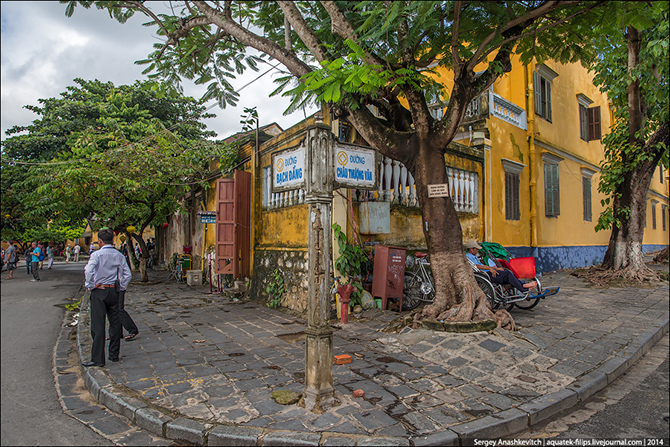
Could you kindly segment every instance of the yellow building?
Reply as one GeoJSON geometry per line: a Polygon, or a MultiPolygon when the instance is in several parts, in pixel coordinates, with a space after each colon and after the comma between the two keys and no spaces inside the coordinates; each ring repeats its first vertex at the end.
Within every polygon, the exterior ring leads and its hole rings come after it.
{"type": "MultiPolygon", "coordinates": [[[[578,64],[545,63],[524,65],[515,59],[512,70],[470,104],[460,132],[449,146],[445,157],[451,194],[463,228],[464,238],[501,243],[515,256],[535,256],[540,271],[579,267],[601,262],[610,236],[610,231],[594,232],[604,196],[597,192],[603,149],[600,138],[609,129],[612,119],[608,98],[593,85],[588,71],[578,64]]],[[[313,116],[285,131],[277,131],[258,146],[251,138],[241,150],[245,161],[239,167],[252,175],[249,195],[240,206],[250,207],[249,249],[235,255],[251,262],[252,294],[262,297],[274,269],[279,269],[284,275],[288,291],[284,305],[298,311],[305,311],[307,291],[307,208],[304,190],[271,192],[272,154],[302,144],[307,128],[316,121],[313,116]]],[[[380,180],[376,191],[338,190],[333,195],[333,221],[345,229],[350,239],[359,234],[362,242],[406,247],[409,253],[426,249],[412,175],[398,162],[381,156],[376,172],[380,180]]],[[[668,246],[668,174],[660,169],[651,183],[643,250],[648,253],[668,246]]],[[[190,199],[194,205],[189,219],[190,237],[176,239],[193,241],[194,254],[204,260],[204,254],[216,246],[215,226],[196,224],[197,212],[217,210],[216,183],[212,182],[212,188],[190,199]]],[[[331,118],[325,108],[323,121],[330,126],[337,141],[366,146],[350,124],[331,118]]],[[[435,99],[431,112],[439,118],[445,104],[435,99]]],[[[444,72],[439,80],[449,87],[449,74],[444,72]]],[[[337,257],[337,243],[333,241],[333,258],[337,257]]],[[[185,225],[177,223],[172,230],[178,232],[185,225]]],[[[241,232],[243,226],[236,223],[234,227],[241,232]]]]}

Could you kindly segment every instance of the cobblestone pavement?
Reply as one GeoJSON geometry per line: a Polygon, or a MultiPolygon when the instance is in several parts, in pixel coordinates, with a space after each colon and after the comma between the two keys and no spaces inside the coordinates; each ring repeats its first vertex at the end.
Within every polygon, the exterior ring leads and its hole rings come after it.
{"type": "MultiPolygon", "coordinates": [[[[334,355],[350,354],[352,363],[333,366],[334,383],[341,405],[317,415],[296,405],[279,405],[270,397],[274,390],[304,390],[304,320],[251,301],[242,302],[203,293],[207,289],[164,281],[146,285],[133,281],[126,295],[126,307],[141,331],[134,341],[122,342],[120,362],[86,370],[85,381],[94,399],[151,432],[180,442],[215,445],[292,445],[459,445],[475,438],[506,436],[517,432],[589,397],[618,377],[668,331],[668,284],[647,288],[590,289],[579,279],[562,272],[544,276],[543,284],[561,286],[559,294],[542,301],[535,309],[511,311],[521,330],[457,334],[405,328],[399,335],[381,332],[398,314],[370,309],[334,333],[334,355]],[[352,392],[360,388],[366,392],[364,398],[354,398],[352,392]]],[[[91,349],[85,296],[77,335],[80,359],[87,360],[91,349]]]]}

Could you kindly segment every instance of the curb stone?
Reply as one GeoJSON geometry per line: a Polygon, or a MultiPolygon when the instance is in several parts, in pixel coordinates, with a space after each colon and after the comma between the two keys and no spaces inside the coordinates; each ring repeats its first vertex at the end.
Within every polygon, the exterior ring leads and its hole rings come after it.
{"type": "MultiPolygon", "coordinates": [[[[115,395],[116,391],[106,372],[97,368],[88,369],[84,376],[87,389],[98,402],[107,405],[111,402],[110,409],[127,417],[139,426],[161,437],[178,441],[185,441],[201,445],[351,445],[353,441],[358,445],[413,445],[417,446],[440,445],[470,445],[477,439],[510,436],[573,406],[606,387],[623,374],[657,342],[667,333],[670,325],[669,313],[666,313],[632,341],[628,346],[594,370],[557,392],[539,397],[525,404],[475,420],[453,426],[441,432],[409,439],[401,438],[361,436],[353,437],[331,432],[324,434],[305,432],[287,432],[249,427],[206,424],[182,417],[174,419],[156,410],[151,409],[144,403],[127,396],[115,395]]],[[[80,335],[89,333],[88,294],[84,293],[77,334],[77,351],[82,360],[86,349],[90,350],[90,342],[87,336],[80,335]]]]}
{"type": "Polygon", "coordinates": [[[578,380],[567,386],[567,389],[577,392],[579,401],[584,401],[607,386],[607,375],[599,371],[593,371],[578,379],[578,380]]]}
{"type": "Polygon", "coordinates": [[[165,427],[166,436],[167,438],[192,443],[196,445],[204,445],[207,431],[212,428],[213,424],[206,424],[185,418],[178,418],[167,423],[165,427]]]}
{"type": "Polygon", "coordinates": [[[165,431],[165,425],[169,422],[173,421],[173,418],[169,417],[158,411],[148,408],[142,408],[135,411],[135,416],[137,425],[157,435],[167,438],[165,431]]]}

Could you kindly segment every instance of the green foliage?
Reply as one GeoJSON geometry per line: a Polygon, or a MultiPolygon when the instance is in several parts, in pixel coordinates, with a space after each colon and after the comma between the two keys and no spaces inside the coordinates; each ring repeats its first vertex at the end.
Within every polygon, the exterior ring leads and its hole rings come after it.
{"type": "Polygon", "coordinates": [[[332,227],[335,237],[338,241],[339,255],[335,261],[335,268],[342,274],[348,278],[341,282],[343,284],[351,283],[355,288],[351,296],[351,305],[360,304],[360,297],[363,291],[361,280],[362,271],[363,267],[368,260],[368,256],[360,245],[355,245],[350,243],[346,235],[342,230],[339,224],[335,223],[332,227]]]}
{"type": "Polygon", "coordinates": [[[273,308],[278,308],[281,304],[283,296],[287,291],[282,274],[281,274],[277,268],[271,275],[272,279],[268,286],[266,288],[266,292],[270,295],[266,306],[273,308]]]}
{"type": "Polygon", "coordinates": [[[602,138],[605,149],[605,157],[602,163],[598,190],[608,196],[600,202],[604,208],[598,220],[596,231],[622,226],[622,221],[630,218],[630,204],[621,204],[615,211],[614,204],[621,196],[620,189],[630,174],[639,169],[643,162],[650,160],[660,151],[662,155],[660,162],[667,170],[669,164],[667,147],[663,146],[646,148],[640,143],[631,144],[629,128],[628,87],[631,82],[639,81],[642,99],[646,107],[643,114],[643,128],[634,136],[637,141],[647,141],[660,125],[668,122],[669,100],[668,79],[669,37],[668,4],[664,2],[641,3],[635,2],[614,2],[611,12],[614,19],[601,24],[596,45],[599,51],[599,61],[590,68],[594,73],[594,82],[611,100],[614,107],[614,122],[610,132],[602,138]],[[628,70],[628,50],[625,32],[628,25],[639,27],[642,43],[640,53],[640,64],[628,70]]]}
{"type": "Polygon", "coordinates": [[[191,189],[208,187],[209,161],[219,158],[223,171],[237,162],[237,151],[225,145],[204,139],[213,135],[199,120],[211,116],[197,100],[179,95],[159,96],[153,83],[137,82],[133,85],[116,87],[111,83],[76,79],[77,86],[68,87],[61,97],[39,100],[44,106],[34,109],[42,118],[25,127],[18,126],[8,131],[11,137],[3,141],[3,183],[6,171],[12,175],[11,196],[18,203],[6,211],[12,220],[21,219],[24,230],[36,231],[48,220],[52,231],[64,231],[70,222],[81,222],[95,216],[94,225],[121,229],[134,224],[141,232],[149,225],[158,226],[171,214],[181,209],[180,196],[191,189]],[[23,165],[24,160],[37,164],[23,165]]]}

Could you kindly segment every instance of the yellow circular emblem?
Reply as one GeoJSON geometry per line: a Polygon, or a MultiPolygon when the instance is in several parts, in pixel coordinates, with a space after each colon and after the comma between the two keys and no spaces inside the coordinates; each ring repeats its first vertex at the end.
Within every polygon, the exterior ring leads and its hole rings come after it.
{"type": "Polygon", "coordinates": [[[282,172],[284,167],[284,160],[281,158],[279,158],[276,163],[277,170],[278,172],[282,172]]]}
{"type": "Polygon", "coordinates": [[[348,158],[349,158],[346,153],[347,152],[341,151],[339,153],[338,151],[337,158],[338,162],[341,166],[345,166],[348,162],[348,158]]]}

